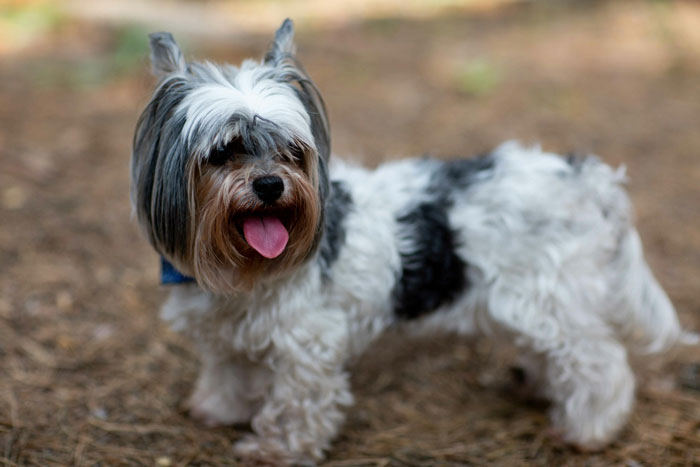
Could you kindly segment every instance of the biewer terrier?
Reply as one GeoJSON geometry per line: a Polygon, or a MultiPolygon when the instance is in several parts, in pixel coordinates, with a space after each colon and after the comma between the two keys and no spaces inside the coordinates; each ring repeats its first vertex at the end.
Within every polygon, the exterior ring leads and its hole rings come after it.
{"type": "Polygon", "coordinates": [[[330,167],[329,125],[322,96],[295,56],[292,22],[286,19],[275,35],[273,44],[261,61],[246,60],[239,66],[186,61],[170,33],[150,35],[152,67],[160,80],[136,127],[132,163],[132,203],[149,241],[183,282],[173,288],[161,314],[167,322],[193,339],[201,356],[201,372],[189,404],[192,414],[210,424],[251,423],[252,433],[235,443],[236,454],[277,463],[298,463],[319,461],[342,426],[344,409],[353,403],[346,366],[387,328],[408,323],[421,329],[508,339],[518,347],[529,379],[551,402],[552,428],[566,441],[584,448],[598,448],[611,441],[630,415],[636,383],[628,362],[628,351],[657,352],[694,337],[682,331],[672,305],[645,262],[638,233],[633,226],[629,200],[622,186],[626,176],[592,157],[563,157],[508,142],[483,157],[449,161],[426,158],[389,162],[372,171],[335,161],[330,167]]]}

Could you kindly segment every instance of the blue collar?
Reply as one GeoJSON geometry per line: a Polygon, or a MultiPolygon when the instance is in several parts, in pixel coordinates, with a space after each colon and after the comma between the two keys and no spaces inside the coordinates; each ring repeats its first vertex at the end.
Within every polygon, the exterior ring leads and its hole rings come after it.
{"type": "Polygon", "coordinates": [[[195,282],[194,278],[186,276],[182,274],[168,261],[163,257],[161,257],[161,285],[167,285],[188,283],[195,282]]]}

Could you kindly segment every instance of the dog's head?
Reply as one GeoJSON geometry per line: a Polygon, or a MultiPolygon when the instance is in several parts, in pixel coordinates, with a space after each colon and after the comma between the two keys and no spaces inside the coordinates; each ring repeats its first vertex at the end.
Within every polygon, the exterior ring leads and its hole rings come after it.
{"type": "Polygon", "coordinates": [[[261,61],[246,60],[239,67],[186,61],[170,33],[157,33],[150,36],[152,66],[160,81],[138,122],[133,143],[131,197],[138,219],[153,246],[182,272],[194,276],[200,285],[214,292],[227,293],[249,287],[261,278],[275,276],[303,263],[315,251],[320,239],[324,203],[329,187],[327,165],[330,151],[329,130],[324,103],[316,87],[295,57],[292,22],[286,19],[276,33],[272,46],[261,61]]]}

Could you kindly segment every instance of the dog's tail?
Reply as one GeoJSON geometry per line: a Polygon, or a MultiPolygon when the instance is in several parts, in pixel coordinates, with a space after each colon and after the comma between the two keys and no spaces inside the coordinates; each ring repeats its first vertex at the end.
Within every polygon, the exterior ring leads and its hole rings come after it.
{"type": "Polygon", "coordinates": [[[641,353],[655,353],[665,351],[677,344],[691,345],[700,343],[700,335],[682,330],[673,306],[667,295],[655,278],[644,257],[640,238],[634,227],[630,227],[621,242],[618,259],[619,267],[615,269],[618,274],[617,280],[617,288],[613,293],[618,297],[615,301],[619,306],[612,310],[620,329],[626,340],[632,344],[633,348],[641,353]]]}

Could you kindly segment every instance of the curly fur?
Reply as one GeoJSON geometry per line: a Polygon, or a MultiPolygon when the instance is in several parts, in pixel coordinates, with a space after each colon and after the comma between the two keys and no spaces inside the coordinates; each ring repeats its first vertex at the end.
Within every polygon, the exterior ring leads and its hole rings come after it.
{"type": "Polygon", "coordinates": [[[516,343],[538,390],[552,400],[551,423],[565,440],[585,448],[598,448],[611,441],[627,420],[634,401],[635,379],[628,363],[628,351],[657,352],[693,337],[682,332],[672,305],[647,266],[623,186],[625,175],[593,157],[566,158],[509,142],[483,157],[447,162],[426,158],[389,162],[372,171],[339,162],[328,169],[328,125],[321,97],[294,57],[291,22],[286,21],[277,33],[275,41],[263,62],[246,61],[241,67],[186,63],[170,35],[162,33],[152,37],[152,58],[161,82],[138,124],[134,145],[132,198],[139,220],[155,248],[198,282],[174,287],[161,315],[173,328],[190,336],[201,353],[202,369],[190,402],[192,414],[210,424],[251,423],[253,433],[234,444],[238,455],[262,458],[269,462],[291,463],[319,461],[342,426],[344,409],[353,402],[345,365],[388,327],[403,326],[426,332],[456,332],[466,335],[484,334],[516,343]],[[283,178],[288,191],[277,203],[290,228],[290,244],[280,259],[258,258],[236,231],[235,218],[242,212],[264,210],[250,188],[251,177],[273,173],[283,178]],[[213,163],[216,152],[233,141],[238,145],[230,161],[213,163]],[[306,149],[302,158],[285,157],[301,144],[306,149]]]}

